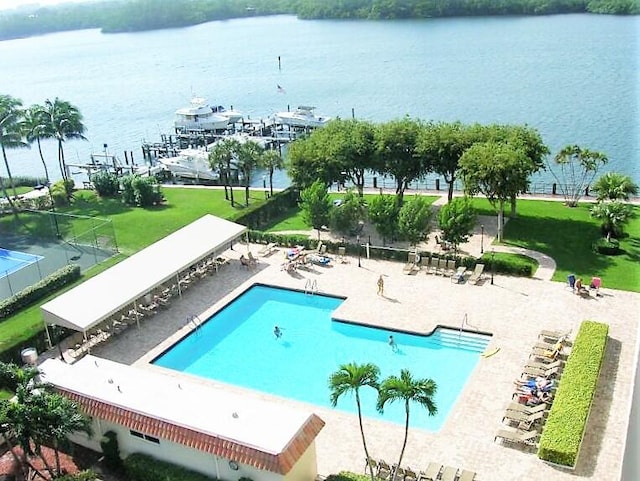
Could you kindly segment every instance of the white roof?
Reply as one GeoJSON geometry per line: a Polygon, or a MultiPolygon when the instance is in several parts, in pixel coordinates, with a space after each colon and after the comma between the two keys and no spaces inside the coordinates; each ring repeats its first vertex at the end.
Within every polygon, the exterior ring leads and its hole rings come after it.
{"type": "Polygon", "coordinates": [[[57,359],[48,359],[38,366],[43,375],[42,380],[64,390],[72,392],[131,411],[210,435],[222,438],[275,455],[283,451],[313,413],[277,403],[252,398],[231,392],[224,388],[175,377],[152,369],[140,369],[89,355],[71,366],[57,359]]]}
{"type": "Polygon", "coordinates": [[[208,214],[162,239],[47,303],[41,307],[46,324],[54,324],[80,331],[86,331],[128,304],[139,298],[185,269],[207,256],[227,249],[230,242],[242,235],[247,229],[243,226],[208,214]]]}

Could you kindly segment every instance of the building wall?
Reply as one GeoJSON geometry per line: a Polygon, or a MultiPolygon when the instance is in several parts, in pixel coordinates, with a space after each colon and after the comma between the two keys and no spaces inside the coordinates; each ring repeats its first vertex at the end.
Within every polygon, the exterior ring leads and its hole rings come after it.
{"type": "Polygon", "coordinates": [[[93,418],[93,435],[90,439],[84,434],[75,434],[69,438],[74,442],[95,451],[101,452],[100,440],[106,432],[111,431],[117,433],[118,445],[122,459],[133,453],[143,453],[168,462],[202,473],[211,477],[228,481],[237,481],[242,477],[247,477],[255,481],[314,481],[317,474],[317,466],[315,442],[310,445],[302,456],[286,476],[237,463],[238,470],[231,469],[230,460],[213,455],[163,439],[159,439],[159,443],[132,435],[128,428],[93,418]]]}

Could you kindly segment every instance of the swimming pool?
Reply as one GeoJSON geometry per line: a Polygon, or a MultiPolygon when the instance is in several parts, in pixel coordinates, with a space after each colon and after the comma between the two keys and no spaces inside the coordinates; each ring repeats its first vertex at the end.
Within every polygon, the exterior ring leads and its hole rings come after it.
{"type": "Polygon", "coordinates": [[[26,266],[38,261],[44,257],[41,256],[34,255],[16,251],[8,250],[0,247],[0,278],[8,275],[21,269],[26,266]]]}
{"type": "MultiPolygon", "coordinates": [[[[409,369],[415,378],[430,378],[436,381],[438,389],[435,399],[439,413],[431,418],[419,405],[411,406],[411,427],[436,431],[440,429],[489,340],[489,336],[470,336],[446,329],[439,329],[429,337],[353,324],[332,320],[331,314],[345,299],[335,297],[306,294],[296,291],[255,284],[191,333],[153,361],[155,365],[325,407],[330,407],[328,381],[330,375],[342,364],[350,362],[372,362],[379,366],[382,378],[392,374],[398,376],[403,368],[409,369]],[[389,335],[393,335],[398,347],[395,353],[387,343],[389,335]],[[278,340],[273,332],[276,325],[280,327],[283,335],[278,340]]],[[[382,415],[375,410],[376,392],[364,387],[361,391],[363,414],[368,417],[404,424],[404,408],[401,403],[389,404],[382,415]]],[[[346,394],[338,403],[338,409],[356,413],[355,400],[346,394]]]]}

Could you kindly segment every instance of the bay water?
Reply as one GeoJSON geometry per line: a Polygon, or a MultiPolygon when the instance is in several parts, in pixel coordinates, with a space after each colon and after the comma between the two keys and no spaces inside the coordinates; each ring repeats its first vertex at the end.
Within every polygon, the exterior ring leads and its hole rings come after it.
{"type": "MultiPolygon", "coordinates": [[[[408,115],[422,120],[527,124],[539,130],[554,155],[562,146],[573,143],[608,154],[610,161],[605,170],[624,172],[640,183],[640,85],[638,72],[640,17],[577,14],[536,17],[500,17],[383,21],[302,21],[289,15],[215,22],[179,29],[104,35],[97,30],[75,31],[0,42],[0,92],[18,97],[28,106],[57,96],[77,106],[84,115],[88,141],[69,141],[64,145],[68,162],[87,163],[90,154],[108,152],[123,158],[123,152],[133,152],[137,163],[142,163],[141,143],[158,141],[161,134],[171,134],[174,112],[196,95],[240,111],[252,119],[266,118],[275,112],[302,105],[315,105],[318,114],[383,122],[408,115]]],[[[35,146],[29,150],[11,150],[7,152],[13,175],[42,175],[42,166],[35,146]]],[[[45,141],[45,156],[53,179],[59,178],[54,142],[45,141]]],[[[548,171],[535,175],[534,182],[553,182],[548,171]]],[[[285,175],[277,180],[286,184],[285,175]]]]}

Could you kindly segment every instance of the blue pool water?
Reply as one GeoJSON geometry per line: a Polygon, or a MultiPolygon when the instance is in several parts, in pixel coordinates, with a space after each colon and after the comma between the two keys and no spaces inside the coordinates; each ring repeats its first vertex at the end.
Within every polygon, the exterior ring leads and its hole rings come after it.
{"type": "Polygon", "coordinates": [[[7,249],[0,248],[0,278],[8,275],[19,270],[20,269],[37,261],[43,257],[41,256],[33,255],[16,251],[7,250],[7,249]]]}
{"type": "MultiPolygon", "coordinates": [[[[284,289],[258,285],[250,288],[193,332],[154,360],[154,364],[179,371],[329,408],[328,377],[346,362],[375,363],[381,369],[381,379],[392,374],[398,376],[403,368],[409,369],[414,378],[430,378],[436,381],[438,388],[435,398],[439,414],[430,417],[418,404],[411,407],[410,426],[435,431],[440,429],[489,340],[488,336],[470,336],[446,329],[439,329],[430,337],[369,327],[332,320],[332,313],[344,300],[340,298],[320,295],[311,295],[284,289]],[[392,333],[399,348],[393,352],[387,341],[392,333]],[[273,332],[276,325],[282,329],[283,336],[277,340],[273,332]]],[[[382,415],[375,411],[376,392],[364,387],[361,391],[363,414],[368,417],[404,424],[404,407],[401,403],[389,404],[382,415]]],[[[338,409],[355,413],[355,400],[346,394],[338,403],[338,409]]]]}

